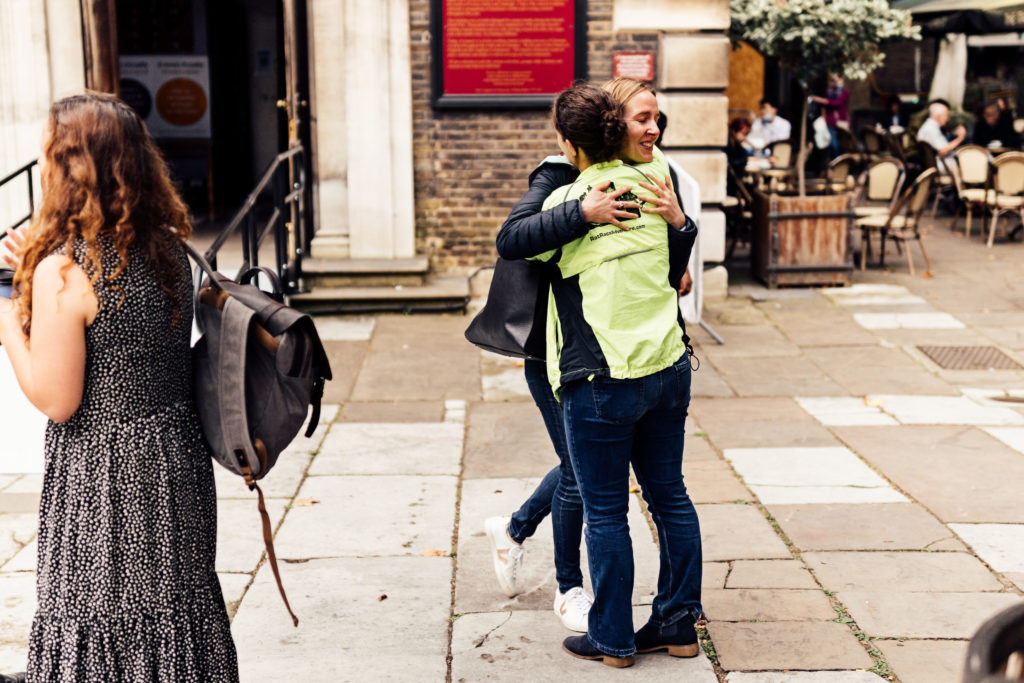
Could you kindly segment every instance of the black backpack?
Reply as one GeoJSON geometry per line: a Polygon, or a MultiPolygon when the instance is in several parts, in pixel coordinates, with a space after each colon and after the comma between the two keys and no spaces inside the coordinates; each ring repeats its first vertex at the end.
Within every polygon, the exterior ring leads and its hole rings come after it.
{"type": "Polygon", "coordinates": [[[283,304],[279,280],[272,270],[257,267],[242,274],[237,282],[217,272],[189,243],[185,247],[202,272],[196,277],[194,309],[196,323],[201,336],[192,349],[194,399],[203,431],[215,460],[244,479],[250,490],[256,489],[268,558],[285,604],[296,626],[298,621],[290,607],[281,582],[272,541],[271,528],[262,493],[257,483],[275,464],[279,455],[299,432],[312,406],[306,437],[312,435],[318,423],[325,381],[332,379],[327,357],[311,317],[283,304]],[[250,282],[261,272],[270,279],[273,291],[265,292],[250,282]]]}

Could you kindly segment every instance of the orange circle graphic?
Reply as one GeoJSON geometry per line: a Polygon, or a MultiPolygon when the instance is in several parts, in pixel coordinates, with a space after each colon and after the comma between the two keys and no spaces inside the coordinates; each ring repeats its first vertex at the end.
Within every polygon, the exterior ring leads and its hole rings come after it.
{"type": "Polygon", "coordinates": [[[207,98],[201,86],[194,81],[186,78],[175,78],[164,83],[156,93],[156,109],[162,118],[173,125],[186,126],[194,124],[200,120],[206,111],[207,107],[207,98]]]}

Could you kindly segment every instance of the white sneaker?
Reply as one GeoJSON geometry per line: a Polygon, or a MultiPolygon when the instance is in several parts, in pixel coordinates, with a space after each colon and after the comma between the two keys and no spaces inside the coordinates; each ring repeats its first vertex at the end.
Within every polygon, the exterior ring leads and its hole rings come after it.
{"type": "Polygon", "coordinates": [[[510,517],[490,517],[485,522],[485,531],[490,542],[494,570],[502,590],[509,597],[514,597],[522,591],[518,583],[525,554],[523,547],[514,543],[509,536],[507,530],[510,517]]]}
{"type": "Polygon", "coordinates": [[[565,627],[571,630],[584,633],[588,632],[588,616],[594,599],[585,592],[582,587],[574,587],[564,594],[556,589],[556,593],[553,608],[565,627]]]}

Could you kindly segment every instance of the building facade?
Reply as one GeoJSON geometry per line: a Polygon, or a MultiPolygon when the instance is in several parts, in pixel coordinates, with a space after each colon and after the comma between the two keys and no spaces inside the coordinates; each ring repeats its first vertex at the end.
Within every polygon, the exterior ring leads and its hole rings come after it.
{"type": "MultiPolygon", "coordinates": [[[[539,160],[558,151],[546,109],[434,109],[431,98],[431,0],[63,0],[0,0],[0,175],[37,155],[38,130],[50,100],[82,88],[116,89],[144,65],[145,51],[191,59],[208,69],[205,84],[210,123],[187,139],[162,141],[197,216],[238,206],[272,155],[300,139],[310,147],[315,234],[310,245],[313,257],[332,259],[403,259],[426,255],[435,272],[465,272],[494,260],[494,236],[511,207],[526,189],[526,177],[539,160]]],[[[613,54],[618,51],[653,51],[660,103],[670,122],[662,147],[701,183],[703,207],[701,240],[705,262],[724,261],[724,218],[716,206],[725,195],[725,156],[729,59],[727,0],[587,0],[581,3],[586,24],[586,79],[599,83],[613,76],[613,54]]],[[[725,270],[718,266],[705,274],[706,294],[725,289],[725,270]]]]}

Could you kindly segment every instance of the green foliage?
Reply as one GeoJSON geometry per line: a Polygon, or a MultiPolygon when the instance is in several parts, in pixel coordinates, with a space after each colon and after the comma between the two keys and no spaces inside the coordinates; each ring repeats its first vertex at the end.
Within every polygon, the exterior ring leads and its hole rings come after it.
{"type": "Polygon", "coordinates": [[[885,41],[920,38],[919,28],[911,26],[910,13],[890,8],[888,0],[731,0],[731,23],[730,34],[733,40],[743,40],[753,45],[766,56],[777,59],[782,67],[792,72],[805,89],[814,80],[830,71],[841,74],[850,79],[863,79],[883,63],[884,55],[878,47],[885,41]]]}

